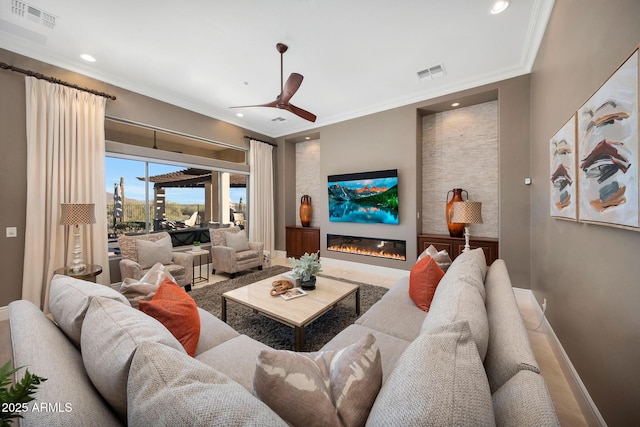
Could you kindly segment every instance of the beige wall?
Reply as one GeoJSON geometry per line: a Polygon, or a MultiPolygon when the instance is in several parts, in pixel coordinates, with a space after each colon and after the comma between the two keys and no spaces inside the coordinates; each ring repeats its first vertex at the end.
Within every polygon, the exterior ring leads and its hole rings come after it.
{"type": "MultiPolygon", "coordinates": [[[[529,188],[522,183],[529,173],[529,76],[520,77],[355,119],[316,129],[320,134],[320,180],[326,183],[327,175],[351,172],[397,168],[399,172],[399,201],[400,225],[379,225],[332,223],[328,220],[327,197],[314,202],[314,214],[321,229],[321,252],[327,257],[394,268],[411,269],[417,254],[417,235],[421,230],[421,222],[416,215],[422,205],[421,141],[422,115],[452,101],[468,100],[472,104],[498,98],[498,163],[500,167],[498,179],[500,201],[499,206],[499,221],[500,253],[509,267],[514,287],[529,288],[529,188]],[[326,251],[326,233],[398,239],[407,240],[407,262],[388,260],[326,251]]],[[[299,202],[295,195],[295,144],[287,140],[297,140],[300,134],[277,139],[281,148],[278,154],[281,162],[277,175],[287,182],[281,182],[279,188],[284,197],[277,199],[281,222],[277,227],[276,248],[285,250],[284,225],[295,225],[299,202]]]]}
{"type": "MultiPolygon", "coordinates": [[[[24,239],[26,208],[26,144],[25,93],[24,74],[1,70],[0,78],[0,149],[3,154],[0,158],[0,180],[3,184],[3,206],[0,218],[0,270],[3,274],[3,279],[0,284],[0,307],[5,306],[12,301],[21,298],[24,239]],[[5,238],[5,228],[9,226],[18,227],[18,238],[5,238]]],[[[205,138],[244,148],[248,146],[244,136],[252,136],[263,140],[272,141],[272,139],[221,121],[174,106],[65,70],[4,50],[0,49],[0,61],[47,75],[81,86],[103,91],[116,96],[116,101],[107,101],[106,115],[112,116],[205,138]]]]}
{"type": "Polygon", "coordinates": [[[620,0],[615,2],[557,0],[531,75],[531,162],[533,179],[531,203],[531,239],[532,287],[538,300],[547,299],[547,318],[608,425],[639,425],[640,418],[640,371],[638,367],[640,356],[640,233],[603,226],[582,224],[549,218],[549,139],[615,70],[640,42],[640,3],[636,0],[620,0]]]}

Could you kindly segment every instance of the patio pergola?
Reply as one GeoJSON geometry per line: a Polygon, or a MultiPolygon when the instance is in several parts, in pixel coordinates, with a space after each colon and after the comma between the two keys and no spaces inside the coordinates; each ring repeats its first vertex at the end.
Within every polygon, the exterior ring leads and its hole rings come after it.
{"type": "MultiPolygon", "coordinates": [[[[229,219],[227,216],[229,211],[228,200],[220,200],[219,193],[219,185],[220,173],[210,170],[195,168],[189,168],[182,170],[158,175],[150,176],[148,180],[154,184],[154,222],[165,220],[165,188],[204,188],[205,192],[205,211],[202,221],[213,222],[225,222],[225,216],[228,223],[229,219]],[[222,203],[222,213],[223,217],[220,219],[220,203],[222,203]]],[[[236,188],[246,188],[246,176],[244,175],[229,173],[229,187],[236,188]]],[[[144,181],[146,179],[138,177],[139,180],[144,181]]]]}

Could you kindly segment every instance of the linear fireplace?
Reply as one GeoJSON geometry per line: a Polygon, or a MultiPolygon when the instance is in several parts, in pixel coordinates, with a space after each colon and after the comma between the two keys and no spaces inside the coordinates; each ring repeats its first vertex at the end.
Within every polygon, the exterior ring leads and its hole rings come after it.
{"type": "Polygon", "coordinates": [[[400,260],[406,260],[406,241],[400,240],[363,237],[350,236],[331,234],[327,234],[327,250],[332,251],[391,259],[400,260]]]}

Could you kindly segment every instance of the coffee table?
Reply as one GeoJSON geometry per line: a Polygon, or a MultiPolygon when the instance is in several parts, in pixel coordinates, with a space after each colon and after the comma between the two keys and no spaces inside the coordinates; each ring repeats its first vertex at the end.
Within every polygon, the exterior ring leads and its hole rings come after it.
{"type": "Polygon", "coordinates": [[[232,301],[247,307],[263,315],[283,324],[294,328],[294,351],[300,351],[304,350],[305,327],[332,309],[342,300],[355,292],[355,305],[356,315],[360,315],[360,287],[357,285],[321,277],[317,277],[316,290],[308,291],[308,295],[288,300],[283,299],[279,296],[271,297],[272,282],[282,277],[274,276],[222,294],[222,320],[226,322],[227,312],[227,301],[232,301]]]}

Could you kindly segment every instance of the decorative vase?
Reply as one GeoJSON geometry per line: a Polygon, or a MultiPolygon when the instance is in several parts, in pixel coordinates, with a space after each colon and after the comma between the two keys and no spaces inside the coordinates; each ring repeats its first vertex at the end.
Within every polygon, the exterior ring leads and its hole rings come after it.
{"type": "Polygon", "coordinates": [[[465,224],[461,223],[454,223],[452,222],[454,211],[454,202],[461,202],[465,200],[462,196],[462,192],[466,193],[466,197],[468,200],[468,195],[467,191],[459,188],[454,188],[447,193],[446,216],[447,224],[450,236],[451,237],[461,237],[463,236],[465,224]],[[449,199],[449,193],[454,193],[450,201],[449,199]]]}
{"type": "Polygon", "coordinates": [[[316,276],[311,276],[311,278],[307,281],[302,280],[301,283],[301,288],[304,290],[314,290],[316,287],[316,276]]]}
{"type": "Polygon", "coordinates": [[[303,195],[301,199],[300,210],[299,209],[300,219],[301,223],[303,227],[309,227],[311,223],[312,213],[312,206],[311,197],[308,195],[303,195]]]}

